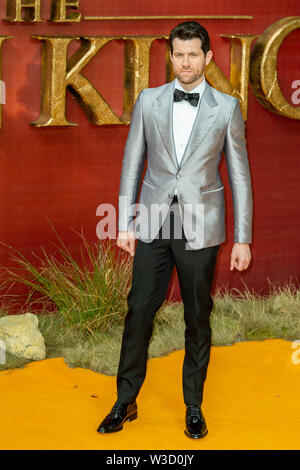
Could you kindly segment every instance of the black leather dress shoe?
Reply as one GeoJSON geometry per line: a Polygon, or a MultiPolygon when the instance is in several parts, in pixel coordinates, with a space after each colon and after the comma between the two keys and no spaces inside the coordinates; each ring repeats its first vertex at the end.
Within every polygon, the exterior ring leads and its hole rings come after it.
{"type": "Polygon", "coordinates": [[[200,407],[196,405],[187,405],[186,412],[186,430],[184,431],[187,436],[194,439],[199,439],[205,436],[208,432],[205,420],[200,407]]]}
{"type": "Polygon", "coordinates": [[[117,400],[114,405],[110,412],[101,423],[98,428],[96,432],[103,433],[107,433],[114,432],[122,430],[124,422],[128,420],[131,421],[137,418],[137,406],[136,401],[126,404],[121,402],[117,400]]]}

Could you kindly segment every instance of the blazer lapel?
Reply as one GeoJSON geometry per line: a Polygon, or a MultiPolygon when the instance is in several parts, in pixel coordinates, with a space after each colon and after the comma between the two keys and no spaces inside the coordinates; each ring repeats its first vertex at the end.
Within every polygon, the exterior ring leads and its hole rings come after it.
{"type": "MultiPolygon", "coordinates": [[[[197,115],[191,132],[190,137],[180,164],[180,168],[184,163],[201,144],[203,140],[215,122],[220,109],[220,105],[218,105],[215,99],[210,85],[206,82],[204,91],[198,109],[197,115]]],[[[175,145],[173,135],[173,99],[174,81],[167,84],[163,91],[154,101],[154,109],[155,117],[161,138],[172,160],[178,169],[179,166],[176,155],[175,145]]]]}
{"type": "Polygon", "coordinates": [[[154,101],[154,107],[155,117],[159,132],[162,140],[168,152],[176,167],[178,167],[175,145],[173,135],[173,102],[174,80],[165,87],[163,91],[154,101]]]}
{"type": "Polygon", "coordinates": [[[197,115],[191,132],[190,137],[183,156],[181,161],[180,166],[182,166],[195,150],[199,148],[203,140],[215,122],[218,114],[220,110],[220,105],[218,105],[215,99],[210,85],[206,82],[204,91],[199,106],[197,115]]]}

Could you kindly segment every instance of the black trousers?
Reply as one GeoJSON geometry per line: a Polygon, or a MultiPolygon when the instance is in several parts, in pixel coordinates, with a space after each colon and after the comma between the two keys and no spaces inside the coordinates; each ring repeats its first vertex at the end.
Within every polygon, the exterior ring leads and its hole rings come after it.
{"type": "Polygon", "coordinates": [[[164,302],[174,265],[176,266],[184,309],[185,331],[185,353],[182,376],[183,394],[185,404],[196,404],[201,405],[203,398],[203,388],[206,377],[211,345],[211,337],[210,316],[213,306],[213,301],[210,293],[214,275],[217,256],[220,245],[196,250],[185,250],[186,239],[180,221],[181,238],[178,237],[178,224],[180,220],[177,204],[171,206],[168,216],[156,238],[150,244],[138,240],[133,261],[132,284],[127,300],[129,309],[126,315],[117,378],[117,385],[118,399],[127,404],[135,400],[143,383],[146,373],[149,344],[153,329],[153,322],[156,312],[164,302]],[[166,238],[162,236],[163,230],[168,222],[170,229],[170,236],[166,238]]]}

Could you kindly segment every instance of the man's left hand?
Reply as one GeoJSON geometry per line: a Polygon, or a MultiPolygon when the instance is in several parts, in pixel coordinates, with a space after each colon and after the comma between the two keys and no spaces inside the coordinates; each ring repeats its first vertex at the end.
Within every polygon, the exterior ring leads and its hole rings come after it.
{"type": "Polygon", "coordinates": [[[232,250],[231,257],[230,269],[231,271],[235,268],[240,271],[247,269],[250,263],[251,259],[251,253],[250,249],[249,244],[239,243],[235,243],[232,250]]]}

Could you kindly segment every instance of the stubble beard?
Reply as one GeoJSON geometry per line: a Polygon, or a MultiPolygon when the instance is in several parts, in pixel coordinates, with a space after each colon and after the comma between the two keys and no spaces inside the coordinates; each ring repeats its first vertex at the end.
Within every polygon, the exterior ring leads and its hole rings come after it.
{"type": "MultiPolygon", "coordinates": [[[[183,85],[189,85],[189,86],[195,83],[195,86],[197,86],[196,84],[203,75],[204,77],[205,68],[205,66],[201,71],[201,72],[197,74],[195,73],[190,76],[186,76],[182,75],[182,72],[179,72],[176,76],[177,80],[183,85]]],[[[194,87],[190,87],[191,89],[194,87]]]]}

